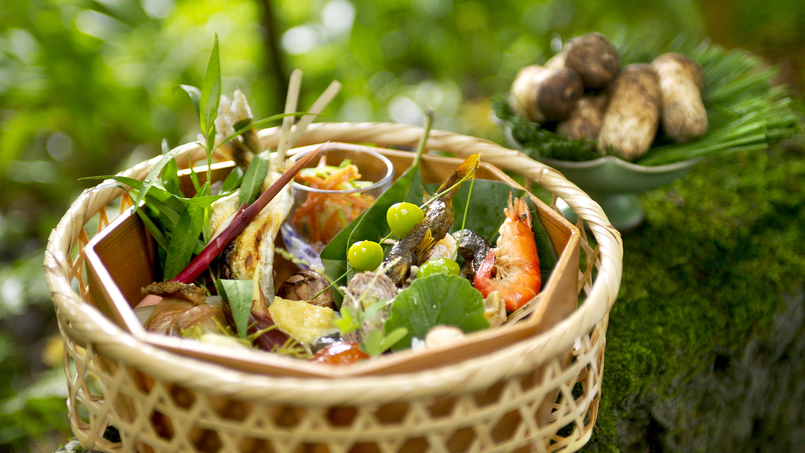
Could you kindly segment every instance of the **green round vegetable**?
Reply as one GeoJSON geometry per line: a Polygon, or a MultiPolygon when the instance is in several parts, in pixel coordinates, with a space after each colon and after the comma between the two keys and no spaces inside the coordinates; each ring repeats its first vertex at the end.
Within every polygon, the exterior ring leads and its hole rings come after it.
{"type": "Polygon", "coordinates": [[[445,258],[436,258],[438,259],[433,259],[426,262],[420,267],[416,278],[423,278],[431,275],[440,274],[447,274],[458,275],[460,270],[459,264],[455,261],[445,258]]]}
{"type": "Polygon", "coordinates": [[[348,262],[352,268],[359,272],[369,271],[377,269],[380,265],[384,257],[382,247],[376,242],[366,240],[354,243],[348,250],[348,262]]]}
{"type": "Polygon", "coordinates": [[[417,205],[406,202],[401,202],[393,205],[387,210],[387,222],[393,234],[399,238],[401,238],[408,234],[424,217],[424,213],[417,205]]]}

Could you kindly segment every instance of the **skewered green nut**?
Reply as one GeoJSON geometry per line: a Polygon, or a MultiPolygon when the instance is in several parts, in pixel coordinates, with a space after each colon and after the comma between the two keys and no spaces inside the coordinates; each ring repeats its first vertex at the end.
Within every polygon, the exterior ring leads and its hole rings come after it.
{"type": "Polygon", "coordinates": [[[381,263],[384,257],[382,247],[376,242],[366,240],[357,242],[348,248],[348,261],[351,267],[358,272],[371,271],[377,269],[381,263]]]}
{"type": "Polygon", "coordinates": [[[392,205],[387,211],[387,222],[393,234],[399,238],[406,236],[424,217],[424,213],[417,205],[406,202],[402,202],[392,205]]]}

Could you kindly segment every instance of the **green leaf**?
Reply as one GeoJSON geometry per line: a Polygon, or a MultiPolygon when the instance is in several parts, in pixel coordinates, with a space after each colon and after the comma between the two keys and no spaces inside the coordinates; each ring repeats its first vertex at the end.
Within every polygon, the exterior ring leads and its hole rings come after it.
{"type": "Polygon", "coordinates": [[[199,118],[201,114],[200,109],[200,105],[201,91],[196,87],[188,85],[179,85],[179,87],[185,91],[190,97],[197,115],[199,118]]]}
{"type": "MultiPolygon", "coordinates": [[[[184,206],[178,198],[169,193],[156,181],[152,186],[145,199],[145,204],[146,208],[151,210],[155,215],[159,215],[164,220],[162,223],[168,230],[172,230],[179,217],[179,212],[183,210],[184,206]]],[[[141,193],[145,182],[133,178],[116,175],[111,176],[104,176],[81,178],[84,179],[112,179],[124,184],[141,193]]]]}
{"type": "Polygon", "coordinates": [[[178,168],[174,159],[169,159],[166,163],[163,169],[161,177],[162,181],[162,186],[170,193],[183,198],[183,194],[181,191],[181,187],[178,175],[178,168]]]}
{"type": "Polygon", "coordinates": [[[250,204],[259,196],[261,187],[269,171],[270,165],[269,151],[266,151],[262,153],[254,156],[243,178],[238,195],[238,205],[250,204]]]}
{"type": "MultiPolygon", "coordinates": [[[[208,243],[200,238],[199,238],[194,249],[193,254],[196,255],[200,254],[203,251],[207,244],[208,243]]],[[[206,225],[209,222],[205,222],[206,225]]]]}
{"type": "Polygon", "coordinates": [[[396,329],[388,334],[384,334],[384,331],[379,329],[371,332],[364,339],[361,345],[361,349],[372,358],[378,356],[393,346],[405,337],[408,332],[406,328],[401,327],[396,329]]]}
{"type": "MultiPolygon", "coordinates": [[[[181,207],[176,211],[165,203],[156,199],[150,194],[146,197],[145,208],[145,212],[148,217],[153,219],[157,222],[162,225],[163,231],[168,235],[174,230],[179,218],[179,214],[183,208],[181,207]]],[[[144,210],[138,210],[139,213],[144,210]]]]}
{"type": "Polygon", "coordinates": [[[413,337],[423,339],[430,329],[438,325],[458,326],[465,334],[488,328],[489,324],[484,315],[484,302],[480,292],[473,288],[469,281],[457,275],[437,274],[421,279],[417,279],[406,289],[398,294],[392,306],[390,315],[384,326],[385,335],[391,335],[398,329],[403,328],[407,330],[406,334],[391,347],[395,351],[410,348],[413,337]]]}
{"type": "Polygon", "coordinates": [[[240,338],[247,338],[248,334],[248,324],[252,306],[252,299],[254,288],[254,283],[250,280],[226,280],[222,279],[217,281],[216,286],[220,295],[230,306],[237,331],[240,338]]]}
{"type": "Polygon", "coordinates": [[[161,143],[161,150],[163,155],[165,155],[169,154],[171,150],[168,143],[167,139],[163,139],[161,143]]]}
{"type": "MultiPolygon", "coordinates": [[[[129,186],[139,192],[134,202],[134,206],[139,206],[140,202],[148,197],[154,196],[156,200],[166,203],[175,211],[181,210],[182,206],[180,201],[176,202],[178,198],[162,187],[157,177],[169,160],[164,158],[170,155],[165,155],[151,170],[145,181],[141,181],[133,178],[117,175],[96,176],[81,178],[81,180],[102,180],[111,179],[129,186]]],[[[170,157],[172,161],[174,151],[171,151],[170,157]]],[[[150,204],[147,200],[145,204],[150,204]]]]}
{"type": "Polygon", "coordinates": [[[172,232],[167,252],[167,256],[164,268],[164,280],[171,280],[183,270],[190,261],[203,226],[203,210],[195,206],[189,205],[181,212],[175,228],[172,232]]]}
{"type": "Polygon", "coordinates": [[[220,61],[219,56],[219,46],[217,34],[216,33],[214,44],[209,61],[201,90],[199,102],[200,108],[200,122],[201,130],[206,140],[206,149],[210,154],[214,145],[215,131],[215,127],[214,122],[217,117],[221,91],[220,61]]]}
{"type": "Polygon", "coordinates": [[[383,331],[378,329],[369,333],[363,340],[361,344],[361,348],[365,353],[371,357],[374,357],[380,354],[383,351],[380,351],[384,337],[385,337],[383,331]]]}
{"type": "Polygon", "coordinates": [[[361,343],[361,349],[371,357],[376,357],[385,352],[405,337],[409,330],[404,327],[401,327],[388,334],[384,334],[383,330],[378,329],[371,332],[363,339],[363,343],[361,343]]]}
{"type": "Polygon", "coordinates": [[[235,131],[242,129],[248,130],[247,127],[251,124],[252,120],[252,118],[244,118],[234,123],[232,126],[235,131]]]}
{"type": "Polygon", "coordinates": [[[228,194],[240,187],[244,176],[244,172],[241,168],[236,166],[232,170],[224,181],[224,182],[221,188],[221,194],[228,194]]]}
{"type": "MultiPolygon", "coordinates": [[[[340,286],[346,286],[347,282],[346,274],[349,268],[346,259],[327,259],[323,258],[321,259],[324,272],[329,280],[331,280],[334,287],[337,288],[340,286]]],[[[336,307],[340,308],[343,300],[343,296],[340,291],[332,291],[331,293],[336,307]]]]}
{"type": "MultiPolygon", "coordinates": [[[[214,232],[212,229],[211,221],[213,210],[211,206],[204,206],[203,210],[202,233],[203,241],[203,245],[206,245],[211,239],[214,232]]],[[[201,252],[201,251],[195,253],[197,254],[201,252]]]]}
{"type": "Polygon", "coordinates": [[[358,329],[360,326],[353,315],[352,310],[347,306],[343,306],[340,311],[341,317],[333,321],[334,326],[340,331],[342,335],[349,333],[358,329]]]}
{"type": "Polygon", "coordinates": [[[344,254],[348,246],[360,240],[371,240],[376,242],[385,237],[390,231],[386,221],[386,213],[393,204],[404,201],[419,205],[423,202],[423,191],[422,178],[419,163],[411,167],[391,186],[386,190],[364,214],[351,233],[346,245],[344,254]]]}
{"type": "Polygon", "coordinates": [[[394,346],[398,342],[402,340],[407,335],[408,331],[406,328],[401,328],[396,329],[389,333],[385,335],[379,353],[382,353],[394,346]]]}
{"type": "MultiPolygon", "coordinates": [[[[210,206],[214,202],[219,199],[223,197],[223,195],[208,195],[191,198],[181,198],[180,200],[184,203],[188,205],[196,206],[201,207],[210,206]]],[[[205,183],[205,186],[202,186],[202,191],[199,193],[209,192],[205,183]]]]}
{"type": "Polygon", "coordinates": [[[143,186],[143,181],[136,179],[128,177],[117,175],[103,175],[99,176],[95,176],[83,177],[78,180],[105,180],[109,179],[114,180],[129,186],[134,189],[140,190],[143,186]]]}
{"type": "MultiPolygon", "coordinates": [[[[342,277],[348,271],[347,252],[350,245],[359,240],[371,240],[377,242],[387,234],[389,230],[386,220],[386,212],[391,205],[398,202],[414,199],[413,203],[420,204],[422,200],[422,181],[418,164],[408,168],[404,174],[399,178],[382,194],[378,198],[372,206],[347,225],[329,242],[320,255],[325,272],[329,277],[340,285],[346,285],[347,279],[342,277]]],[[[335,305],[340,306],[342,298],[338,292],[333,292],[335,305]]]]}
{"type": "Polygon", "coordinates": [[[172,196],[162,189],[160,190],[151,190],[145,200],[146,207],[151,209],[151,211],[163,216],[167,221],[166,227],[171,231],[179,219],[179,213],[184,209],[183,205],[176,197],[172,196]]]}
{"type": "MultiPolygon", "coordinates": [[[[190,174],[190,178],[197,195],[202,195],[202,189],[199,182],[198,175],[189,157],[188,158],[188,166],[190,174]]],[[[179,194],[179,196],[183,196],[183,194],[179,194]]]]}
{"type": "Polygon", "coordinates": [[[157,243],[163,250],[167,250],[169,245],[167,240],[160,229],[155,225],[148,215],[143,212],[143,211],[139,209],[135,211],[138,215],[145,226],[157,243]]]}
{"type": "MultiPolygon", "coordinates": [[[[143,182],[142,187],[137,198],[134,202],[134,206],[139,206],[140,202],[144,199],[147,194],[158,179],[163,169],[168,163],[174,159],[174,157],[178,152],[180,148],[174,148],[174,149],[163,154],[161,159],[151,169],[143,182]]],[[[163,152],[167,147],[167,143],[163,141],[163,152]]]]}

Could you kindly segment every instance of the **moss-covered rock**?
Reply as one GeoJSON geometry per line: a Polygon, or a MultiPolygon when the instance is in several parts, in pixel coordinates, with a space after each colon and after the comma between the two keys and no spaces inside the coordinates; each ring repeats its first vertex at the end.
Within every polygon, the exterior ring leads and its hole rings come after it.
{"type": "Polygon", "coordinates": [[[775,147],[766,152],[744,153],[704,160],[689,175],[669,186],[641,195],[647,212],[647,222],[624,237],[624,269],[621,291],[610,316],[601,409],[593,438],[583,451],[657,452],[734,451],[730,446],[758,447],[756,451],[793,451],[797,434],[805,431],[805,410],[786,398],[805,396],[805,381],[796,378],[804,372],[805,329],[802,319],[805,276],[805,147],[801,140],[775,147]]]}

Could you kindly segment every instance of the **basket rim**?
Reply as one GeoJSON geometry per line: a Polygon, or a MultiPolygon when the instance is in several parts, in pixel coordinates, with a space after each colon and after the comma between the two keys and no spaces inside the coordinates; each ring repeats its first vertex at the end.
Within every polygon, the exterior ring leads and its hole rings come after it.
{"type": "MultiPolygon", "coordinates": [[[[103,184],[83,192],[67,211],[49,237],[45,255],[45,276],[64,336],[84,345],[88,343],[107,358],[133,366],[157,379],[174,383],[212,395],[319,407],[340,404],[376,404],[385,401],[407,400],[484,389],[507,377],[521,374],[572,348],[577,337],[592,330],[610,310],[617,296],[621,278],[623,249],[620,234],[609,222],[599,205],[557,171],[514,150],[507,149],[491,141],[435,129],[430,135],[426,148],[453,152],[462,157],[481,152],[484,161],[530,178],[565,201],[586,223],[599,245],[599,269],[585,299],[572,314],[542,334],[505,347],[494,353],[447,366],[408,373],[363,377],[347,377],[332,379],[281,377],[242,372],[175,354],[143,343],[125,332],[79,296],[68,280],[72,266],[70,252],[83,231],[84,224],[107,203],[121,194],[122,190],[103,184]]],[[[296,146],[333,141],[399,146],[415,146],[422,134],[424,128],[393,123],[317,123],[310,126],[296,146]]],[[[201,159],[205,154],[199,143],[183,144],[178,154],[179,158],[201,159]]],[[[126,176],[143,179],[159,157],[155,157],[123,172],[126,176]]],[[[259,136],[265,147],[277,147],[280,127],[261,130],[259,136]]]]}

